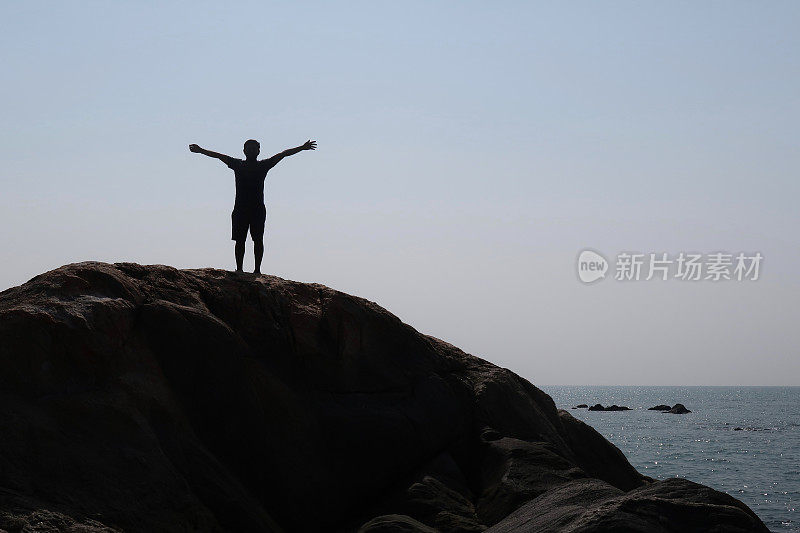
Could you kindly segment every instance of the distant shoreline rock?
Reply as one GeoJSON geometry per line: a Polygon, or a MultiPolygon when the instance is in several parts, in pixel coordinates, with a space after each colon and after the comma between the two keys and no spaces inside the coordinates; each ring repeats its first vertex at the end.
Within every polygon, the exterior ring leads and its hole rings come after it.
{"type": "Polygon", "coordinates": [[[660,404],[650,408],[647,410],[652,410],[659,411],[667,413],[676,414],[682,414],[691,413],[692,411],[687,409],[683,404],[678,403],[671,407],[671,406],[664,404],[660,404]]]}
{"type": "Polygon", "coordinates": [[[619,406],[615,404],[607,407],[605,407],[601,404],[598,403],[588,408],[589,411],[627,411],[632,409],[626,406],[619,406]]]}
{"type": "Polygon", "coordinates": [[[675,414],[684,414],[693,412],[689,410],[682,404],[679,403],[674,405],[669,411],[665,411],[668,413],[675,414]]]}
{"type": "Polygon", "coordinates": [[[575,409],[579,409],[586,408],[589,406],[586,404],[579,404],[572,408],[575,409]]]}

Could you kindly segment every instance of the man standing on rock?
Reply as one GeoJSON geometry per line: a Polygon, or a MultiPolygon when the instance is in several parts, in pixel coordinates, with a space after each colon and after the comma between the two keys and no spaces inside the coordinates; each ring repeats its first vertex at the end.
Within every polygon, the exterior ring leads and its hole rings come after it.
{"type": "Polygon", "coordinates": [[[267,172],[285,157],[290,156],[305,150],[316,150],[316,141],[309,140],[300,146],[288,149],[264,160],[257,160],[260,150],[260,145],[258,141],[250,139],[244,143],[244,160],[204,149],[196,144],[189,144],[190,152],[198,153],[221,160],[234,171],[236,191],[235,203],[232,215],[232,238],[235,242],[235,253],[237,272],[242,272],[245,245],[248,229],[254,243],[255,265],[254,273],[259,274],[264,250],[263,237],[266,215],[263,190],[267,172]]]}

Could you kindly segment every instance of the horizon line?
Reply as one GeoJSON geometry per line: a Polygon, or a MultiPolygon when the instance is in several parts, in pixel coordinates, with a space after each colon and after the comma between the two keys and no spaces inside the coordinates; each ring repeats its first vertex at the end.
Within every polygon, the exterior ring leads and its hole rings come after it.
{"type": "Polygon", "coordinates": [[[696,384],[692,385],[677,385],[671,384],[667,385],[653,384],[546,384],[540,385],[534,384],[535,386],[540,387],[720,387],[718,388],[727,387],[760,388],[765,388],[769,387],[774,388],[800,388],[800,385],[741,385],[737,384],[729,385],[700,385],[696,384]]]}

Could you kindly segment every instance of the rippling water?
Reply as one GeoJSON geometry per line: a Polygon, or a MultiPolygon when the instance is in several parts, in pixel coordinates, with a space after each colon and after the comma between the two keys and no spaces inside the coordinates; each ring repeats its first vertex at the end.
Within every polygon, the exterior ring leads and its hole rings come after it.
{"type": "Polygon", "coordinates": [[[552,396],[557,406],[569,410],[571,414],[591,425],[622,450],[636,470],[655,478],[684,477],[731,494],[749,505],[773,532],[800,532],[800,387],[729,387],[547,386],[541,388],[552,396]],[[590,412],[585,409],[570,409],[580,403],[629,406],[633,411],[609,412],[590,412]],[[653,405],[683,403],[693,413],[682,415],[675,415],[646,410],[653,405]]]}

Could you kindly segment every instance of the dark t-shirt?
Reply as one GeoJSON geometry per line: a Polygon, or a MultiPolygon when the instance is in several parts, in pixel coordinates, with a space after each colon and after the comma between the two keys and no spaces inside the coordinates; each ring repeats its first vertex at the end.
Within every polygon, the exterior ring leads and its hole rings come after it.
{"type": "Polygon", "coordinates": [[[247,209],[264,206],[264,183],[267,173],[276,163],[272,158],[266,159],[259,161],[251,161],[232,158],[226,165],[235,172],[235,180],[236,192],[234,209],[247,209]]]}

